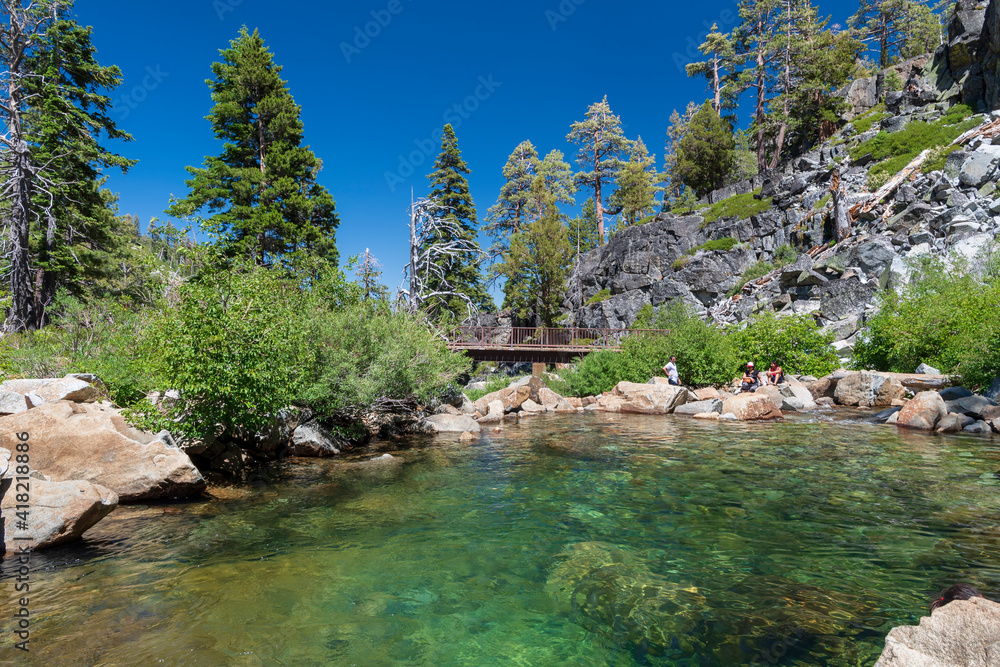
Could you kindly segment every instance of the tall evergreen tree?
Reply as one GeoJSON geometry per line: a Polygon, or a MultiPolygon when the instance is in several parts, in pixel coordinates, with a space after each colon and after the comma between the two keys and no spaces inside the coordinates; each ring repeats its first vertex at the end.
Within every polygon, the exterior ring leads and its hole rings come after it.
{"type": "Polygon", "coordinates": [[[504,261],[498,268],[501,275],[507,278],[505,308],[512,308],[521,319],[530,319],[534,314],[543,326],[552,327],[565,294],[566,282],[572,262],[573,250],[570,244],[565,221],[556,204],[556,195],[550,191],[542,177],[536,177],[532,188],[535,201],[540,202],[544,211],[540,218],[528,225],[523,231],[512,236],[509,251],[505,254],[504,261]]]}
{"type": "MultiPolygon", "coordinates": [[[[461,229],[461,235],[457,239],[429,237],[424,245],[443,244],[460,240],[474,245],[477,234],[477,215],[466,177],[471,171],[461,155],[453,127],[448,123],[444,128],[441,152],[436,160],[433,172],[428,175],[432,189],[429,198],[437,204],[439,217],[457,224],[442,229],[461,229]]],[[[440,258],[442,273],[428,283],[427,287],[434,291],[452,291],[467,295],[474,307],[487,311],[493,310],[493,301],[483,287],[478,262],[470,261],[468,253],[461,255],[445,255],[440,258]]],[[[470,315],[468,305],[458,297],[447,300],[439,299],[429,306],[432,312],[437,317],[448,314],[461,320],[470,315]]]]}
{"type": "Polygon", "coordinates": [[[670,117],[670,125],[667,131],[667,137],[665,145],[663,172],[661,178],[664,192],[662,210],[669,211],[681,199],[685,185],[683,179],[676,173],[677,161],[677,148],[685,135],[691,119],[698,110],[700,106],[690,101],[683,116],[674,110],[670,117]]]}
{"type": "Polygon", "coordinates": [[[581,215],[571,220],[567,224],[569,232],[569,243],[577,257],[582,254],[598,247],[598,240],[596,208],[593,198],[588,198],[581,211],[581,215]]]}
{"type": "Polygon", "coordinates": [[[780,30],[779,16],[781,0],[741,0],[739,7],[740,24],[734,32],[734,41],[738,56],[743,60],[743,66],[737,77],[739,93],[749,89],[753,89],[754,101],[753,123],[755,128],[758,169],[763,170],[771,167],[768,155],[768,134],[770,127],[768,105],[774,90],[776,72],[775,63],[780,61],[781,53],[775,40],[780,30]]]}
{"type": "MultiPolygon", "coordinates": [[[[875,44],[879,54],[879,64],[882,69],[888,68],[905,48],[907,38],[913,28],[918,27],[914,25],[915,16],[921,12],[920,6],[926,9],[926,0],[861,0],[858,10],[847,23],[861,41],[875,44]]],[[[926,33],[916,39],[926,39],[926,33]]]]}
{"type": "Polygon", "coordinates": [[[656,195],[663,188],[657,184],[661,180],[656,168],[655,155],[650,155],[640,136],[632,145],[630,157],[622,166],[618,178],[618,190],[612,195],[610,204],[621,214],[626,227],[634,225],[642,218],[655,211],[656,195]]]}
{"type": "Polygon", "coordinates": [[[593,189],[598,223],[598,236],[600,243],[604,243],[605,234],[604,215],[606,198],[610,193],[622,163],[629,156],[630,144],[622,132],[620,117],[613,115],[605,95],[604,100],[589,106],[585,120],[573,123],[566,139],[580,146],[576,160],[582,171],[577,174],[577,183],[593,189]]]}
{"type": "Polygon", "coordinates": [[[509,157],[503,169],[504,182],[496,203],[488,209],[484,230],[496,240],[495,252],[501,252],[507,248],[510,235],[519,231],[525,220],[532,181],[537,173],[539,162],[538,152],[530,141],[523,141],[515,149],[509,157]]]}
{"type": "Polygon", "coordinates": [[[214,235],[226,255],[247,257],[260,265],[293,264],[303,261],[336,264],[338,257],[334,233],[339,224],[332,195],[316,181],[323,164],[303,141],[301,107],[294,102],[286,83],[280,77],[281,69],[256,29],[251,35],[245,26],[229,48],[221,51],[222,61],[212,64],[215,80],[209,80],[214,106],[208,118],[216,138],[225,142],[222,155],[206,157],[203,168],[188,167],[190,195],[172,205],[167,213],[184,218],[205,209],[209,214],[200,224],[214,235]]]}
{"type": "Polygon", "coordinates": [[[68,17],[71,3],[51,3],[47,8],[51,15],[42,46],[28,58],[28,68],[37,74],[26,80],[25,87],[30,99],[24,118],[35,164],[46,165],[48,186],[41,192],[36,192],[35,210],[42,212],[31,238],[31,249],[34,260],[34,298],[38,327],[45,323],[47,310],[55,299],[58,288],[80,296],[92,289],[114,269],[112,263],[118,246],[127,241],[129,232],[115,214],[117,197],[103,186],[105,168],[117,168],[124,172],[136,163],[107,150],[100,142],[102,137],[130,141],[133,137],[118,129],[108,114],[111,103],[108,93],[121,84],[122,74],[118,67],[99,65],[91,39],[91,28],[84,28],[68,17]]]}
{"type": "Polygon", "coordinates": [[[713,24],[705,41],[698,49],[705,55],[710,56],[709,60],[690,64],[686,66],[686,72],[688,76],[704,76],[708,81],[709,89],[712,93],[713,106],[716,112],[722,115],[724,110],[730,110],[735,108],[737,102],[734,88],[731,84],[727,84],[727,79],[736,66],[736,53],[732,39],[729,35],[719,32],[717,24],[713,24]]]}
{"type": "Polygon", "coordinates": [[[701,197],[715,189],[723,186],[726,176],[732,171],[734,143],[730,126],[713,109],[710,101],[706,101],[701,108],[692,118],[687,133],[678,147],[677,160],[677,175],[701,197]]]}

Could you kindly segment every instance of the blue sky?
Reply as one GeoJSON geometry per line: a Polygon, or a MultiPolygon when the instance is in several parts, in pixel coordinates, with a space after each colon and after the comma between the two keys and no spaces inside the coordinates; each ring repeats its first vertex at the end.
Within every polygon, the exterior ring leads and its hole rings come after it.
{"type": "MultiPolygon", "coordinates": [[[[137,214],[144,225],[153,217],[164,219],[169,195],[186,195],[185,168],[221,151],[205,118],[212,106],[206,82],[211,65],[243,25],[260,29],[303,113],[306,141],[325,164],[320,180],[334,195],[341,219],[337,242],[343,259],[368,249],[385,265],[384,282],[395,288],[407,257],[406,212],[412,187],[419,196],[428,192],[427,175],[441,146],[430,141],[448,120],[455,126],[460,148],[471,168],[470,187],[481,218],[495,201],[502,182],[501,169],[516,144],[529,138],[542,154],[560,148],[571,160],[576,151],[564,140],[571,123],[583,118],[588,105],[607,95],[612,109],[621,117],[629,139],[641,136],[660,161],[670,112],[706,98],[703,80],[688,79],[681,70],[713,21],[726,31],[735,25],[736,3],[732,0],[704,0],[692,3],[589,0],[509,0],[501,3],[452,0],[356,0],[275,3],[269,0],[175,0],[171,2],[137,2],[133,0],[81,0],[75,8],[79,22],[92,26],[100,62],[121,66],[126,81],[114,94],[114,117],[136,142],[114,146],[123,154],[141,161],[127,175],[113,174],[109,186],[120,195],[120,212],[137,214]]],[[[824,2],[821,8],[841,24],[856,7],[856,2],[824,2]]]]}

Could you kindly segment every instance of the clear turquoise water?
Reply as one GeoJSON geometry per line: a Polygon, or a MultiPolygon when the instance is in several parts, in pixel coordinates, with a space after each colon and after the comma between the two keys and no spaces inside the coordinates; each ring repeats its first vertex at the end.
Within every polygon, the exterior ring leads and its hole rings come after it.
{"type": "MultiPolygon", "coordinates": [[[[19,664],[394,665],[871,665],[890,627],[916,622],[935,592],[954,581],[968,581],[989,592],[1000,591],[1000,441],[898,432],[890,427],[803,420],[771,425],[712,424],[671,417],[574,415],[542,418],[486,435],[470,446],[451,440],[407,442],[394,465],[307,461],[286,464],[274,484],[224,490],[211,502],[119,509],[77,545],[34,556],[32,653],[19,664]]],[[[14,599],[10,579],[0,581],[0,599],[14,599]]],[[[6,633],[0,659],[11,657],[6,633]]]]}

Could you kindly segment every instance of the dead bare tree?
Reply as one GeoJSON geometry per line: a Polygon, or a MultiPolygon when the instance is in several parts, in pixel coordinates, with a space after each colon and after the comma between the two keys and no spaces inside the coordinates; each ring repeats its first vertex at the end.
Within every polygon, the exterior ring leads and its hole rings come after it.
{"type": "Polygon", "coordinates": [[[48,220],[51,235],[54,202],[51,185],[46,176],[46,165],[34,164],[24,121],[24,114],[31,97],[25,88],[29,79],[38,75],[29,70],[28,63],[31,55],[44,38],[47,27],[62,3],[13,0],[0,0],[0,91],[0,121],[4,125],[0,134],[0,200],[3,204],[2,221],[9,240],[6,256],[8,260],[8,277],[12,301],[5,325],[6,331],[21,331],[38,327],[39,320],[33,282],[34,276],[30,266],[29,235],[32,222],[41,219],[48,220]],[[38,200],[49,203],[38,210],[38,200]]]}
{"type": "Polygon", "coordinates": [[[848,210],[846,193],[840,177],[839,169],[835,169],[831,177],[831,182],[830,189],[833,201],[834,221],[834,235],[837,242],[843,241],[849,236],[851,229],[850,216],[848,210]]]}
{"type": "Polygon", "coordinates": [[[486,255],[473,240],[462,240],[462,230],[459,221],[440,217],[439,213],[444,210],[439,203],[431,199],[421,199],[411,203],[409,228],[410,234],[410,262],[404,270],[404,285],[397,290],[397,303],[401,304],[410,312],[415,313],[425,309],[436,300],[458,298],[464,302],[470,314],[478,313],[478,308],[471,298],[448,283],[447,276],[452,265],[462,258],[473,257],[480,262],[486,255]],[[453,239],[448,241],[433,242],[434,239],[453,239]]]}

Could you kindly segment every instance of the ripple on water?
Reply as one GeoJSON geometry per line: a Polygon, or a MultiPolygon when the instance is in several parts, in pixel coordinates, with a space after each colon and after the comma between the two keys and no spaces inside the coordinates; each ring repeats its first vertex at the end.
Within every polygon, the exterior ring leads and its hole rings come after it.
{"type": "Polygon", "coordinates": [[[119,509],[78,544],[33,556],[33,664],[307,664],[716,665],[759,664],[847,666],[874,662],[890,626],[916,622],[934,591],[960,579],[990,590],[1000,590],[1000,452],[995,441],[907,433],[863,423],[838,424],[826,416],[793,419],[779,424],[712,424],[679,418],[609,415],[542,417],[483,436],[471,446],[448,440],[414,442],[391,466],[329,461],[290,464],[281,481],[266,487],[219,489],[215,501],[119,509]]]}

